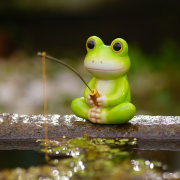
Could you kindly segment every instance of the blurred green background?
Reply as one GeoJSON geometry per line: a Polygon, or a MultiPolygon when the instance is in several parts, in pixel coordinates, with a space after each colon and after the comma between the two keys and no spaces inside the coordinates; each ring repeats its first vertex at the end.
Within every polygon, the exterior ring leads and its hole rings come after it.
{"type": "MultiPolygon", "coordinates": [[[[113,40],[118,37],[125,39],[129,46],[129,54],[132,64],[128,76],[132,94],[132,102],[137,108],[137,114],[162,115],[180,115],[180,54],[180,0],[174,0],[170,1],[164,0],[133,0],[50,0],[8,0],[4,1],[0,0],[0,96],[0,113],[7,112],[11,113],[32,114],[43,114],[43,94],[42,75],[41,58],[37,57],[37,51],[46,51],[48,54],[66,62],[76,69],[84,78],[88,82],[92,76],[83,68],[83,60],[86,54],[85,44],[88,37],[95,35],[100,37],[106,45],[110,45],[113,40]]],[[[75,98],[82,96],[85,86],[77,76],[68,69],[59,64],[47,60],[46,66],[47,78],[47,92],[48,114],[72,114],[70,107],[71,101],[75,98]]]]}

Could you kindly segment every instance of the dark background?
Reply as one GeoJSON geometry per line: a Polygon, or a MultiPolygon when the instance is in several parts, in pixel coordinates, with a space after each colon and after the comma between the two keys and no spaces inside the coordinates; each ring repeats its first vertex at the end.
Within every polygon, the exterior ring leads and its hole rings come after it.
{"type": "MultiPolygon", "coordinates": [[[[43,112],[43,104],[41,84],[41,63],[36,56],[38,51],[45,51],[49,54],[62,60],[67,62],[80,72],[87,82],[92,76],[85,71],[83,67],[83,59],[86,54],[85,43],[88,37],[95,35],[100,37],[105,44],[109,45],[115,38],[119,37],[125,39],[129,46],[129,54],[132,65],[128,75],[130,85],[132,94],[132,101],[137,108],[137,114],[166,115],[180,115],[180,94],[179,96],[180,86],[179,80],[180,74],[180,53],[179,49],[180,45],[180,9],[180,1],[176,0],[169,1],[163,0],[129,1],[131,0],[92,0],[86,1],[82,0],[50,1],[37,0],[37,1],[8,0],[1,1],[0,12],[0,61],[2,65],[0,91],[3,97],[0,97],[0,112],[6,112],[25,113],[30,114],[43,112]]],[[[73,99],[83,95],[84,86],[77,77],[64,67],[51,62],[47,62],[47,85],[48,113],[67,114],[71,114],[70,105],[73,99]]]]}

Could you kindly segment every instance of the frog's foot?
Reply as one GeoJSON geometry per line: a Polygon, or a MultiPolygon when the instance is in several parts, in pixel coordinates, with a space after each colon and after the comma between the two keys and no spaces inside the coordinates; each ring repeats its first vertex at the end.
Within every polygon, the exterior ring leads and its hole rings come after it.
{"type": "Polygon", "coordinates": [[[95,123],[106,124],[107,122],[107,115],[108,113],[106,109],[103,109],[99,107],[94,107],[90,109],[88,113],[88,118],[91,122],[95,123]]]}

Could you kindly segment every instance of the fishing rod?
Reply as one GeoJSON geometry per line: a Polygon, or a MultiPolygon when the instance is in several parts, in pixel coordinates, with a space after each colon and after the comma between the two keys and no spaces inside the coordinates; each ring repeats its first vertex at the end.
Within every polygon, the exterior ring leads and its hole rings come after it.
{"type": "Polygon", "coordinates": [[[100,97],[100,96],[97,90],[95,89],[91,89],[79,73],[74,69],[70,66],[64,62],[52,57],[47,55],[44,53],[38,52],[37,55],[41,57],[44,57],[50,60],[52,60],[56,62],[60,63],[65,66],[67,67],[77,75],[78,75],[78,76],[85,84],[89,89],[90,90],[89,94],[91,97],[91,98],[94,102],[97,107],[98,105],[97,98],[100,97]]]}

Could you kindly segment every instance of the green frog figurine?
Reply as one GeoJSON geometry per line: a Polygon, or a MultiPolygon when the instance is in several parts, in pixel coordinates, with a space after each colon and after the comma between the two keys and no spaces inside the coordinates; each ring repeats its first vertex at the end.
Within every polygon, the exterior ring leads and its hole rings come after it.
{"type": "Polygon", "coordinates": [[[126,73],[127,73],[130,67],[130,60],[128,54],[128,46],[125,40],[118,38],[112,41],[111,46],[104,45],[103,41],[99,37],[95,36],[90,36],[86,42],[87,54],[84,61],[84,66],[94,77],[89,81],[88,86],[92,89],[96,89],[99,93],[100,96],[95,100],[97,101],[96,106],[89,93],[90,90],[86,86],[84,93],[84,97],[79,98],[72,100],[71,108],[74,114],[78,116],[89,120],[94,123],[107,124],[122,124],[128,122],[135,115],[136,111],[135,107],[131,102],[131,96],[130,89],[126,73]]]}

